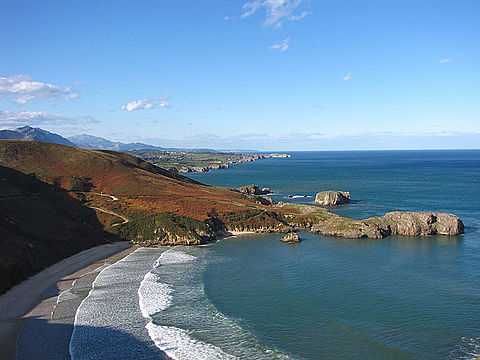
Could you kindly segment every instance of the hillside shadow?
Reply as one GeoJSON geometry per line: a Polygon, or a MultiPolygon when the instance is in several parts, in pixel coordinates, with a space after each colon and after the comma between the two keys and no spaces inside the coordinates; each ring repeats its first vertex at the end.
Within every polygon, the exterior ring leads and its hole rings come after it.
{"type": "Polygon", "coordinates": [[[78,359],[92,359],[111,360],[128,359],[143,360],[152,359],[169,360],[170,358],[150,341],[141,341],[134,336],[123,331],[108,327],[78,326],[74,330],[78,343],[74,343],[70,350],[69,346],[74,328],[73,324],[53,324],[44,319],[36,318],[28,318],[17,342],[16,360],[29,360],[33,359],[54,360],[71,359],[70,352],[78,359]]]}
{"type": "Polygon", "coordinates": [[[73,198],[67,191],[57,186],[46,183],[35,174],[26,175],[19,171],[0,165],[0,249],[0,295],[11,287],[32,275],[53,264],[86,249],[99,245],[122,240],[119,236],[106,232],[97,217],[95,210],[87,207],[78,199],[73,198]]]}

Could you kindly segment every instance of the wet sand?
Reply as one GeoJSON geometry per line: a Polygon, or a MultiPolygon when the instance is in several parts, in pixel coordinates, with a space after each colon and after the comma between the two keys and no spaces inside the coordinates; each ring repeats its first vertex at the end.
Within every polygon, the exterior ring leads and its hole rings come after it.
{"type": "Polygon", "coordinates": [[[96,277],[103,268],[121,259],[139,247],[129,242],[119,242],[100,246],[83,251],[48,268],[14,287],[0,297],[0,359],[47,359],[51,358],[60,359],[70,358],[68,349],[76,311],[82,300],[87,296],[96,277]],[[60,296],[62,302],[57,301],[60,296]]]}

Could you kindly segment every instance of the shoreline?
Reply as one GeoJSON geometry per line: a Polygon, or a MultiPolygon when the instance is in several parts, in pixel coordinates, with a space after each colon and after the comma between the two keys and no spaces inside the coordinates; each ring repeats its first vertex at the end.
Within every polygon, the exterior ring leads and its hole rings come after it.
{"type": "MultiPolygon", "coordinates": [[[[121,259],[139,247],[131,242],[117,242],[109,244],[102,245],[82,251],[47,268],[12,288],[0,297],[0,347],[2,351],[0,359],[17,359],[17,354],[20,349],[25,353],[21,339],[24,331],[28,329],[28,325],[35,320],[41,320],[47,325],[52,318],[58,304],[59,297],[67,293],[78,284],[88,290],[84,296],[87,296],[93,282],[100,271],[121,259]]],[[[71,321],[72,328],[76,311],[76,307],[72,314],[62,314],[63,319],[67,324],[71,321]]],[[[38,358],[42,358],[32,344],[31,354],[38,358]]],[[[68,352],[68,343],[59,345],[68,352]]],[[[70,340],[70,335],[65,333],[64,339],[70,340]]],[[[45,348],[50,347],[51,343],[43,345],[45,348]]],[[[55,341],[49,337],[49,341],[55,341]]]]}
{"type": "Polygon", "coordinates": [[[218,241],[229,238],[239,236],[246,235],[257,234],[256,232],[252,231],[225,231],[218,234],[217,233],[216,241],[218,241]]]}

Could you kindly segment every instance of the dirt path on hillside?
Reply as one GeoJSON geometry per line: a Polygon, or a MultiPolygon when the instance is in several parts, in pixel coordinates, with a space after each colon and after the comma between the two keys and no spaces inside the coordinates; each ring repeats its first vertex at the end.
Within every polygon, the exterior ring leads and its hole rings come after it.
{"type": "Polygon", "coordinates": [[[106,213],[117,217],[122,219],[123,221],[123,223],[117,223],[112,225],[112,227],[122,225],[128,223],[129,221],[127,218],[114,212],[107,210],[102,209],[97,207],[91,206],[89,206],[90,208],[106,213]]]}

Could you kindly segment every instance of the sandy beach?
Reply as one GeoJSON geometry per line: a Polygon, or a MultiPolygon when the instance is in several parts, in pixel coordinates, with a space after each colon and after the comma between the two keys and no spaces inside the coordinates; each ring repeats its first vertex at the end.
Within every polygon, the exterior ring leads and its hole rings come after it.
{"type": "Polygon", "coordinates": [[[0,359],[13,359],[54,358],[59,359],[70,358],[68,348],[76,310],[91,288],[92,283],[101,270],[126,256],[138,247],[129,242],[120,242],[100,246],[83,251],[48,268],[14,287],[0,297],[0,359]]]}

